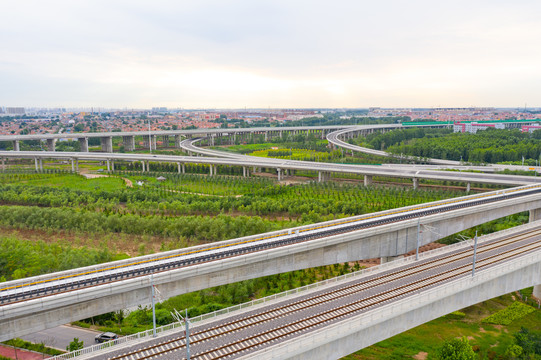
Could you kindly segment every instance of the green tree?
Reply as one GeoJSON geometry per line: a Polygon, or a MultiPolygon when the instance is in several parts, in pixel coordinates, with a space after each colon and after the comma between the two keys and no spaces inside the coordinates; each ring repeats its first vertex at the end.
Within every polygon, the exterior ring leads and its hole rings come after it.
{"type": "Polygon", "coordinates": [[[476,356],[467,338],[463,337],[460,339],[453,339],[445,342],[441,348],[437,351],[436,359],[443,360],[475,360],[476,356]]]}
{"type": "Polygon", "coordinates": [[[72,342],[70,342],[66,349],[69,352],[78,350],[83,348],[84,346],[84,345],[83,341],[78,341],[80,340],[76,337],[75,337],[72,342]]]}

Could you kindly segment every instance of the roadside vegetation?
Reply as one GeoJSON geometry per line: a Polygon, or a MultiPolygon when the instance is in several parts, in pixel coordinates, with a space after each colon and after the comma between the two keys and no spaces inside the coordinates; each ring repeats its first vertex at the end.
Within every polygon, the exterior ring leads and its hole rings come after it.
{"type": "MultiPolygon", "coordinates": [[[[208,166],[186,165],[187,174],[177,174],[176,164],[151,164],[152,173],[140,172],[140,164],[119,163],[115,164],[117,171],[105,177],[89,179],[66,171],[49,169],[44,173],[22,170],[0,173],[0,282],[193,245],[260,233],[349,216],[363,214],[464,195],[464,190],[436,188],[443,182],[425,182],[436,187],[414,190],[399,184],[408,182],[394,179],[392,187],[374,186],[365,187],[359,181],[363,176],[350,175],[351,182],[308,182],[280,184],[270,177],[263,176],[244,178],[238,176],[242,170],[225,167],[218,167],[218,176],[208,177],[208,166]]],[[[435,359],[443,342],[465,336],[477,356],[481,359],[511,359],[510,354],[534,354],[529,342],[535,341],[541,328],[541,312],[512,294],[487,301],[440,318],[351,355],[345,359],[394,359],[411,358],[426,350],[428,359],[435,359]]],[[[321,267],[258,278],[204,290],[168,299],[158,304],[156,314],[158,326],[172,322],[171,310],[187,309],[191,317],[358,270],[362,265],[354,262],[321,267]]],[[[309,134],[275,140],[267,144],[238,144],[219,149],[266,157],[351,163],[377,163],[381,158],[359,155],[349,157],[340,150],[328,150],[326,141],[309,134]]],[[[121,311],[105,314],[77,322],[81,326],[127,334],[149,329],[153,323],[150,308],[140,308],[128,314],[121,311]]],[[[416,129],[405,129],[403,134],[395,138],[392,132],[368,135],[361,145],[381,149],[404,149],[416,140],[439,141],[452,135],[449,131],[424,129],[422,134],[416,129]]],[[[528,222],[528,213],[521,213],[481,225],[439,241],[448,244],[473,237],[476,229],[480,235],[528,222]]],[[[314,174],[300,172],[294,175],[310,177],[314,174]]],[[[93,172],[104,166],[90,165],[93,172]]],[[[250,142],[262,141],[256,135],[250,142]]],[[[68,148],[76,143],[63,145],[68,148]]]]}
{"type": "Polygon", "coordinates": [[[384,133],[374,133],[356,140],[357,144],[379,150],[384,150],[397,155],[404,154],[421,158],[435,158],[477,163],[504,163],[521,165],[523,157],[525,165],[534,166],[541,156],[541,131],[537,130],[532,133],[523,133],[518,129],[491,129],[480,131],[475,134],[465,133],[452,133],[452,129],[445,129],[412,128],[391,131],[384,133]]]}

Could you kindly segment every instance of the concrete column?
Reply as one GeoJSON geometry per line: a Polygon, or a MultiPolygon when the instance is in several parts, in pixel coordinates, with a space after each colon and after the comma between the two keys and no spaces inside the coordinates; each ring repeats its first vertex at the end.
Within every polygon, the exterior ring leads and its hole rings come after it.
{"type": "Polygon", "coordinates": [[[79,172],[79,162],[77,158],[75,161],[76,167],[76,171],[79,172]]]}
{"type": "Polygon", "coordinates": [[[180,144],[182,142],[182,138],[181,135],[175,135],[175,148],[179,148],[181,147],[180,144]]]}
{"type": "Polygon", "coordinates": [[[413,178],[413,189],[417,189],[419,186],[419,179],[417,178],[413,178]]]}
{"type": "Polygon", "coordinates": [[[368,186],[372,184],[373,182],[373,176],[371,175],[364,175],[364,186],[368,186]]]}
{"type": "Polygon", "coordinates": [[[125,151],[134,151],[135,149],[135,141],[134,136],[123,136],[123,143],[125,151]]]}
{"type": "Polygon", "coordinates": [[[215,144],[214,136],[215,135],[211,134],[208,139],[209,145],[210,146],[214,146],[215,144]]]}
{"type": "Polygon", "coordinates": [[[149,172],[150,172],[150,170],[149,161],[146,161],[146,171],[149,172]]]}
{"type": "Polygon", "coordinates": [[[38,171],[39,170],[38,165],[38,158],[35,158],[35,170],[38,171]]]}
{"type": "MultiPolygon", "coordinates": [[[[529,222],[533,222],[541,219],[541,209],[534,209],[529,211],[529,222]]],[[[533,292],[532,294],[537,300],[541,300],[541,281],[539,285],[534,286],[533,292]]]]}
{"type": "Polygon", "coordinates": [[[111,163],[111,171],[115,172],[113,171],[115,171],[114,160],[112,160],[111,163]]]}
{"type": "Polygon", "coordinates": [[[20,147],[19,140],[14,140],[13,143],[13,151],[20,151],[20,147]]]}
{"type": "Polygon", "coordinates": [[[268,140],[268,131],[265,131],[264,134],[264,139],[266,143],[268,140]]]}
{"type": "Polygon", "coordinates": [[[143,161],[141,161],[142,167],[142,172],[145,172],[145,162],[143,161]]]}
{"type": "Polygon", "coordinates": [[[319,171],[318,174],[318,182],[324,182],[329,181],[331,177],[331,173],[329,172],[319,171]]]}
{"type": "Polygon", "coordinates": [[[55,151],[55,147],[56,139],[47,139],[47,145],[48,151],[53,152],[55,151]]]}
{"type": "Polygon", "coordinates": [[[109,153],[113,152],[112,139],[111,135],[107,137],[101,137],[101,147],[103,152],[109,153]]]}
{"type": "Polygon", "coordinates": [[[41,157],[39,160],[39,165],[40,171],[43,171],[43,160],[41,157]]]}
{"type": "Polygon", "coordinates": [[[281,169],[279,168],[277,168],[277,177],[278,181],[281,181],[282,176],[281,175],[281,169]]]}
{"type": "Polygon", "coordinates": [[[71,160],[71,166],[72,172],[75,172],[75,163],[73,157],[71,160]]]}
{"type": "Polygon", "coordinates": [[[152,146],[151,150],[156,150],[157,148],[157,136],[153,135],[151,137],[151,146],[152,146]]]}
{"type": "Polygon", "coordinates": [[[107,164],[107,171],[110,172],[110,160],[108,159],[106,160],[107,164]]]}
{"type": "Polygon", "coordinates": [[[163,135],[162,138],[162,147],[169,147],[169,135],[163,135]]]}
{"type": "Polygon", "coordinates": [[[186,164],[182,163],[182,173],[185,174],[186,170],[185,169],[185,165],[186,164]]]}
{"type": "Polygon", "coordinates": [[[178,174],[179,173],[181,173],[181,163],[177,163],[178,174]]]}
{"type": "Polygon", "coordinates": [[[5,162],[5,158],[2,158],[1,160],[2,172],[5,172],[6,167],[5,162]]]}
{"type": "Polygon", "coordinates": [[[80,151],[83,152],[88,152],[88,138],[78,138],[78,140],[80,144],[80,151]]]}
{"type": "Polygon", "coordinates": [[[470,192],[471,190],[471,183],[469,182],[467,183],[466,192],[470,192]]]}

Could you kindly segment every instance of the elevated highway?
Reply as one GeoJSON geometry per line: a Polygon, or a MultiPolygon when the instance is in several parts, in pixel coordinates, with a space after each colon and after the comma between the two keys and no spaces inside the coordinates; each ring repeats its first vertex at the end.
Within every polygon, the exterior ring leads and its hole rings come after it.
{"type": "MultiPolygon", "coordinates": [[[[414,188],[418,186],[418,179],[444,180],[468,183],[479,183],[512,186],[541,183],[541,177],[493,174],[431,170],[419,170],[415,168],[362,165],[352,165],[276,159],[262,158],[250,156],[236,156],[227,158],[161,155],[143,154],[101,153],[66,152],[51,152],[39,151],[35,152],[17,151],[0,151],[1,170],[5,168],[5,159],[31,159],[35,161],[35,166],[38,171],[43,168],[43,161],[47,159],[59,159],[71,162],[72,171],[76,171],[80,160],[106,161],[108,170],[114,171],[114,161],[141,162],[143,171],[148,170],[148,162],[155,162],[172,163],[178,165],[178,173],[183,172],[183,164],[210,164],[209,171],[210,175],[218,174],[215,165],[243,166],[245,177],[249,168],[275,168],[280,181],[284,175],[283,170],[296,170],[313,171],[319,173],[319,180],[323,181],[329,178],[331,173],[355,174],[365,176],[365,185],[369,185],[372,181],[372,177],[376,176],[413,179],[414,188]]],[[[207,153],[213,150],[203,149],[207,153]]],[[[190,149],[199,149],[195,146],[190,149]]]]}
{"type": "MultiPolygon", "coordinates": [[[[476,250],[475,272],[473,268],[474,249],[471,240],[422,254],[418,261],[414,257],[404,258],[381,266],[342,276],[340,280],[267,302],[209,320],[197,322],[190,327],[190,347],[191,359],[336,359],[451,312],[541,282],[541,223],[535,223],[481,237],[476,250]]],[[[146,341],[131,342],[87,353],[82,359],[138,360],[143,359],[185,359],[186,349],[185,333],[180,329],[146,341]]],[[[55,360],[67,358],[59,355],[55,360]]]]}
{"type": "Polygon", "coordinates": [[[3,283],[0,289],[0,341],[50,327],[112,311],[150,303],[151,295],[150,284],[159,285],[163,298],[206,288],[268,275],[307,268],[377,257],[396,256],[415,250],[419,246],[482,223],[518,212],[531,210],[535,219],[541,206],[541,185],[523,187],[429,203],[280,231],[164,253],[3,283]],[[431,228],[419,237],[418,227],[422,224],[431,228]]]}
{"type": "MultiPolygon", "coordinates": [[[[346,129],[341,129],[327,134],[326,139],[334,146],[346,149],[347,150],[385,157],[396,157],[396,156],[387,152],[353,145],[341,140],[340,137],[353,137],[360,133],[366,133],[367,129],[360,127],[351,127],[346,129]]],[[[438,159],[429,158],[424,160],[432,164],[454,166],[458,166],[463,165],[458,161],[438,159]]],[[[412,160],[416,160],[416,157],[403,156],[404,161],[412,160]]],[[[398,126],[395,128],[399,128],[402,126],[398,126]]]]}

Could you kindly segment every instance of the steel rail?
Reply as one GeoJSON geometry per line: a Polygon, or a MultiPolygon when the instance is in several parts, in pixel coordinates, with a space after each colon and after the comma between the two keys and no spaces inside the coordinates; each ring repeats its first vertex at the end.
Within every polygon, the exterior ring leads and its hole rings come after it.
{"type": "MultiPolygon", "coordinates": [[[[284,317],[308,307],[312,307],[326,303],[370,289],[381,285],[385,282],[396,281],[430,269],[439,268],[471,257],[471,249],[457,249],[452,252],[443,256],[439,256],[432,260],[425,260],[420,264],[392,269],[384,273],[370,276],[362,281],[348,285],[334,287],[329,291],[319,294],[306,297],[299,300],[276,307],[272,307],[267,311],[238,318],[233,321],[227,322],[211,327],[192,332],[190,336],[190,344],[194,345],[223,335],[265,322],[270,318],[284,317]],[[306,303],[310,304],[300,309],[296,307],[306,303]],[[224,330],[228,327],[239,324],[235,328],[224,330]]],[[[478,249],[479,255],[520,242],[531,237],[541,235],[541,229],[534,229],[515,235],[502,241],[493,241],[482,244],[478,249]]],[[[179,337],[136,351],[110,358],[110,360],[118,360],[145,351],[180,341],[184,338],[179,337]]]]}
{"type": "MultiPolygon", "coordinates": [[[[275,328],[226,345],[193,355],[193,357],[207,356],[213,359],[230,356],[236,353],[288,335],[336,318],[374,306],[428,287],[434,286],[444,281],[471,273],[471,264],[467,263],[458,267],[451,272],[441,273],[430,279],[423,278],[410,282],[392,290],[392,295],[382,295],[378,293],[364,299],[336,307],[321,313],[285,325],[279,328],[275,328]],[[303,323],[310,323],[301,329],[297,328],[285,334],[283,332],[295,325],[303,323]],[[334,314],[342,310],[348,311],[344,313],[339,313],[334,316],[327,317],[320,321],[310,321],[325,315],[334,314]],[[244,347],[239,347],[245,343],[265,336],[264,340],[244,347]],[[231,346],[234,350],[218,356],[213,356],[218,351],[222,350],[231,346]],[[405,289],[397,294],[397,289],[405,289]],[[279,333],[275,336],[271,333],[279,333]]],[[[112,360],[127,358],[132,359],[145,359],[150,358],[173,351],[181,350],[186,344],[172,344],[183,340],[179,338],[169,341],[110,358],[112,360]],[[153,350],[171,344],[173,345],[166,350],[154,351],[153,350]],[[145,352],[150,354],[142,357],[136,355],[145,352]]],[[[493,254],[480,260],[478,268],[483,269],[496,263],[504,261],[524,253],[541,248],[541,243],[530,243],[513,248],[506,252],[493,254]]],[[[504,244],[491,242],[485,243],[481,254],[492,253],[499,248],[530,239],[535,236],[540,234],[540,230],[517,234],[504,244]],[[496,246],[488,249],[484,247],[494,245],[496,246]]],[[[244,317],[235,320],[235,323],[241,323],[240,327],[211,335],[207,338],[195,339],[200,333],[194,333],[191,341],[192,345],[237,331],[243,328],[256,325],[259,321],[249,324],[244,323],[248,320],[244,317]]],[[[412,276],[423,271],[434,270],[446,264],[432,264],[456,255],[458,254],[450,254],[443,257],[414,267],[425,267],[406,276],[412,276]]],[[[271,314],[278,311],[282,308],[297,306],[300,302],[295,302],[276,308],[272,308],[265,312],[256,314],[251,318],[266,317],[264,321],[270,318],[277,318],[271,314]]],[[[402,277],[389,280],[384,280],[391,274],[384,274],[379,278],[366,280],[361,283],[355,284],[349,287],[361,286],[368,282],[380,281],[374,287],[381,285],[387,281],[399,281],[402,277]]],[[[327,296],[344,291],[343,288],[332,287],[330,291],[302,300],[302,302],[308,302],[318,297],[327,296]]],[[[317,305],[313,303],[303,308],[296,308],[286,313],[278,314],[282,317],[317,305]]],[[[203,330],[209,332],[229,326],[231,322],[203,330]]],[[[446,263],[450,264],[465,260],[463,256],[446,263]]],[[[356,292],[335,297],[329,301],[334,301],[341,297],[350,296],[356,292]]],[[[465,253],[471,252],[471,248],[460,252],[465,253]]],[[[395,274],[401,270],[395,270],[395,274]]]]}
{"type": "Polygon", "coordinates": [[[463,198],[452,199],[441,202],[422,204],[416,207],[404,209],[399,209],[387,212],[339,221],[329,224],[315,226],[299,230],[294,234],[285,232],[263,237],[207,247],[187,252],[114,266],[32,282],[0,288],[0,305],[4,305],[33,298],[54,295],[48,291],[56,293],[71,291],[103,284],[109,282],[118,281],[182,267],[268,249],[337,234],[409,219],[417,217],[485,204],[491,202],[505,200],[519,196],[525,196],[541,192],[541,185],[532,185],[527,187],[505,190],[500,192],[480,194],[463,198]],[[74,279],[78,277],[93,274],[98,274],[112,270],[126,270],[122,272],[117,272],[60,285],[53,284],[49,287],[3,295],[2,292],[68,279],[74,279]],[[193,259],[179,259],[183,256],[195,254],[203,254],[213,250],[226,250],[220,253],[213,254],[209,257],[200,257],[193,259]],[[158,261],[176,259],[178,261],[157,265],[151,264],[158,261]],[[130,270],[129,266],[142,265],[149,265],[143,269],[130,270]],[[238,249],[227,250],[233,247],[248,244],[254,244],[250,247],[245,247],[238,249]],[[256,244],[257,242],[271,239],[277,239],[271,243],[256,244]],[[327,228],[327,231],[314,234],[309,232],[327,228]],[[334,229],[336,226],[350,224],[338,230],[334,229]],[[462,202],[476,200],[468,205],[462,202]],[[383,219],[377,219],[388,216],[391,218],[383,219]],[[285,236],[289,238],[285,239],[278,239],[285,236]],[[295,235],[293,239],[290,235],[295,235]],[[375,220],[368,222],[362,221],[375,220]]]}

